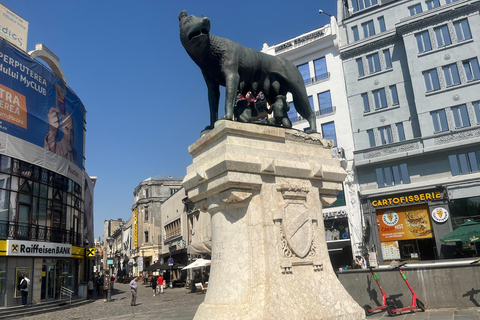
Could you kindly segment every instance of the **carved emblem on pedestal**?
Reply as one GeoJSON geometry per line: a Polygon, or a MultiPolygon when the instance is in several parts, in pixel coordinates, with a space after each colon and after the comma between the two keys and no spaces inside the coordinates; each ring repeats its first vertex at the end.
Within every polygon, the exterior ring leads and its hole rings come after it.
{"type": "Polygon", "coordinates": [[[313,214],[304,202],[289,202],[276,214],[275,221],[279,228],[282,252],[285,257],[294,258],[292,257],[304,258],[307,256],[315,256],[316,250],[314,243],[314,223],[313,214]]]}

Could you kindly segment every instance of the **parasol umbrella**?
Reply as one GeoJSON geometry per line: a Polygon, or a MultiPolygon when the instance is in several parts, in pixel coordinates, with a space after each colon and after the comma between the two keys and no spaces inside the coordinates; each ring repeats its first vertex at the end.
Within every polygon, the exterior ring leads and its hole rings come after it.
{"type": "Polygon", "coordinates": [[[441,241],[445,243],[448,242],[471,242],[475,243],[475,251],[477,255],[477,245],[476,243],[480,241],[480,222],[472,221],[466,221],[459,227],[442,238],[441,237],[441,241]]]}
{"type": "Polygon", "coordinates": [[[205,259],[203,259],[199,258],[192,263],[183,268],[182,270],[195,268],[199,268],[203,267],[208,266],[211,264],[211,260],[205,259]]]}
{"type": "Polygon", "coordinates": [[[480,242],[480,222],[472,221],[465,222],[459,227],[442,238],[441,239],[442,242],[461,242],[459,241],[466,242],[480,242]]]}

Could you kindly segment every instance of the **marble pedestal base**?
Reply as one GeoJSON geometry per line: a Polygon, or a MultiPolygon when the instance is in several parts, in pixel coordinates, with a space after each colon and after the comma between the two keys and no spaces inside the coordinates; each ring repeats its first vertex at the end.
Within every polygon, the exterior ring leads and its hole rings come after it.
{"type": "Polygon", "coordinates": [[[296,130],[227,121],[219,121],[214,129],[190,146],[189,151],[193,157],[193,164],[189,166],[183,184],[190,198],[200,210],[208,211],[211,216],[212,242],[212,262],[208,290],[204,301],[198,309],[194,319],[289,319],[335,319],[354,320],[365,319],[364,311],[350,296],[337,279],[331,266],[325,240],[322,212],[322,204],[333,203],[346,175],[337,159],[332,159],[329,143],[318,135],[307,135],[296,130]]]}

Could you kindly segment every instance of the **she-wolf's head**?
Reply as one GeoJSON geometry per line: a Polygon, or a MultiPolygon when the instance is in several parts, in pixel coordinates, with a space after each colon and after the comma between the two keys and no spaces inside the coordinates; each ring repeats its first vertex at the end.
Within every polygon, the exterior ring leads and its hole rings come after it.
{"type": "Polygon", "coordinates": [[[197,43],[204,42],[208,39],[210,28],[210,20],[206,17],[197,17],[193,15],[187,16],[187,11],[185,10],[178,15],[179,20],[180,36],[181,41],[184,46],[195,46],[199,44],[197,43]]]}

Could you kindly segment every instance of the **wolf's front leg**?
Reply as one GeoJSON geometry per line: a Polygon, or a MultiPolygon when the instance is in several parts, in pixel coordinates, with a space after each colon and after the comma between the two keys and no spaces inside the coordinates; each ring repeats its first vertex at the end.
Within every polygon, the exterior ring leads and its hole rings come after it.
{"type": "Polygon", "coordinates": [[[226,87],[225,102],[225,116],[221,119],[229,120],[233,120],[235,102],[240,78],[238,73],[232,73],[225,76],[226,83],[225,86],[226,87]]]}

